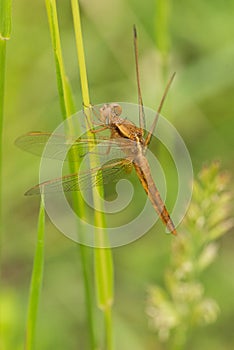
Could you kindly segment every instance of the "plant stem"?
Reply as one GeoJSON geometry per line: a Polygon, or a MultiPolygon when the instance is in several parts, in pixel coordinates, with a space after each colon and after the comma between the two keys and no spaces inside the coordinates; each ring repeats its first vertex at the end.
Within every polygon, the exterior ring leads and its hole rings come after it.
{"type": "Polygon", "coordinates": [[[38,225],[37,243],[34,258],[33,270],[31,280],[30,292],[28,309],[28,313],[26,331],[25,350],[30,350],[34,349],[36,334],[36,325],[38,310],[40,295],[42,284],[43,277],[44,257],[44,239],[45,223],[45,219],[44,202],[42,196],[39,214],[38,225]]]}
{"type": "MultiPolygon", "coordinates": [[[[5,86],[5,81],[6,59],[6,42],[10,39],[11,27],[11,0],[1,0],[0,3],[0,193],[2,193],[2,151],[3,145],[2,141],[3,133],[3,128],[4,108],[5,86]]],[[[0,238],[1,240],[3,228],[2,217],[2,201],[0,197],[0,238]]],[[[1,250],[0,253],[1,256],[1,250]]],[[[1,248],[1,243],[0,246],[1,248]]]]}
{"type": "Polygon", "coordinates": [[[83,101],[85,107],[89,107],[90,103],[89,90],[88,86],[88,82],[86,66],[84,49],[82,31],[81,27],[81,23],[79,7],[79,1],[75,0],[71,0],[72,11],[73,17],[75,36],[78,61],[79,68],[80,74],[81,89],[82,93],[83,101]]]}
{"type": "Polygon", "coordinates": [[[108,305],[104,311],[103,309],[104,313],[105,320],[106,338],[105,340],[106,348],[107,349],[109,350],[114,348],[113,341],[113,334],[112,315],[112,307],[110,303],[109,307],[108,305]]]}
{"type": "MultiPolygon", "coordinates": [[[[5,86],[5,81],[6,59],[6,41],[10,39],[11,25],[11,0],[0,0],[0,192],[2,195],[2,160],[3,138],[3,128],[4,108],[5,86]]],[[[2,201],[2,197],[0,197],[0,263],[1,261],[2,253],[1,249],[2,245],[3,229],[2,201]]],[[[3,338],[3,334],[1,334],[2,329],[0,332],[0,338],[3,338]]]]}
{"type": "MultiPolygon", "coordinates": [[[[112,324],[111,308],[113,300],[113,263],[111,249],[95,248],[94,260],[96,288],[98,307],[104,312],[106,349],[110,350],[113,349],[112,324]]],[[[79,1],[75,0],[71,0],[75,34],[77,51],[79,69],[80,71],[80,77],[83,101],[88,119],[90,117],[89,112],[90,100],[89,95],[87,74],[84,50],[80,16],[79,7],[79,1]]],[[[105,218],[102,212],[102,204],[98,196],[93,191],[93,197],[95,212],[95,219],[96,231],[95,229],[96,246],[101,247],[103,242],[107,242],[102,227],[105,227],[105,218]]],[[[93,164],[94,160],[90,156],[90,164],[93,164]]]]}
{"type": "MultiPolygon", "coordinates": [[[[5,69],[6,49],[6,40],[4,40],[0,38],[0,149],[0,191],[2,194],[2,147],[3,143],[2,139],[3,135],[3,125],[4,109],[4,105],[5,85],[5,69]]],[[[2,237],[3,228],[2,217],[2,198],[0,198],[0,240],[2,237]]],[[[0,252],[0,257],[1,255],[1,250],[0,252]]],[[[1,243],[0,246],[1,248],[1,243]]]]}
{"type": "Polygon", "coordinates": [[[65,71],[63,60],[60,37],[58,20],[56,2],[56,0],[45,0],[50,30],[55,62],[57,82],[58,92],[59,92],[60,104],[63,117],[65,119],[71,115],[75,112],[75,108],[74,104],[71,90],[65,71]]]}
{"type": "MultiPolygon", "coordinates": [[[[48,19],[49,20],[51,36],[54,53],[55,62],[57,79],[57,83],[60,100],[60,105],[64,120],[65,119],[75,112],[72,94],[70,86],[66,76],[64,66],[61,47],[61,42],[60,38],[56,4],[56,0],[46,0],[46,4],[48,19]]],[[[89,274],[88,251],[87,247],[83,245],[79,245],[83,276],[86,300],[86,306],[88,323],[89,329],[90,341],[91,349],[95,349],[96,345],[93,316],[92,306],[91,289],[91,283],[89,274]]],[[[84,206],[82,198],[78,193],[75,193],[73,197],[73,202],[75,211],[78,212],[81,217],[84,217],[84,206]]],[[[70,168],[72,173],[78,172],[77,166],[75,162],[70,162],[70,168]]],[[[74,153],[73,158],[77,156],[74,153]]]]}

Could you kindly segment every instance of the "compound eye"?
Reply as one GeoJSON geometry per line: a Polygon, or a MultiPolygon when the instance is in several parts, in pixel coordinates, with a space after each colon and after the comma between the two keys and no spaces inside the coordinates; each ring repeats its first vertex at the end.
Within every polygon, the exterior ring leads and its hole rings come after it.
{"type": "Polygon", "coordinates": [[[122,112],[122,107],[118,104],[113,104],[112,107],[112,109],[114,113],[116,116],[120,116],[122,112]]]}

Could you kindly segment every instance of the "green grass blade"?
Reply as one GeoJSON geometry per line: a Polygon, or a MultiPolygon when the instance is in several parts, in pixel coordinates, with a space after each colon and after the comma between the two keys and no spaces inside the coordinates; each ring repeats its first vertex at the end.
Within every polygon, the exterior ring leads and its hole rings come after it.
{"type": "MultiPolygon", "coordinates": [[[[1,0],[0,3],[0,192],[2,195],[2,155],[3,143],[2,139],[3,135],[3,129],[4,109],[5,87],[5,81],[6,59],[6,42],[10,39],[11,27],[11,0],[1,0]]],[[[1,253],[2,253],[1,249],[2,245],[1,243],[3,232],[3,228],[2,205],[2,198],[0,198],[0,261],[1,259],[1,253]]],[[[4,336],[2,328],[0,332],[0,337],[4,343],[4,336]]]]}
{"type": "Polygon", "coordinates": [[[75,107],[73,101],[72,93],[65,71],[63,60],[61,45],[59,29],[56,1],[54,0],[45,0],[46,5],[47,13],[50,29],[52,43],[54,54],[55,64],[56,70],[57,84],[59,95],[62,114],[64,119],[71,115],[75,112],[75,107]]]}
{"type": "Polygon", "coordinates": [[[44,259],[44,242],[45,220],[45,214],[43,198],[42,198],[40,207],[38,223],[37,242],[36,249],[34,257],[34,261],[32,274],[31,281],[29,301],[27,322],[26,331],[25,350],[30,350],[34,349],[36,333],[36,325],[38,310],[40,295],[42,284],[43,275],[44,259]]]}
{"type": "MultiPolygon", "coordinates": [[[[3,127],[4,107],[5,84],[5,73],[6,53],[6,40],[2,40],[0,37],[0,191],[2,194],[2,147],[3,127]]],[[[2,236],[2,201],[0,197],[0,236],[2,236]]],[[[1,243],[0,246],[1,248],[1,243]]]]}
{"type": "MultiPolygon", "coordinates": [[[[4,108],[5,86],[5,81],[6,59],[6,42],[10,39],[11,27],[11,0],[1,0],[0,3],[0,193],[2,193],[2,146],[3,128],[4,108]]],[[[2,236],[2,201],[0,197],[0,240],[2,236]]],[[[1,250],[0,253],[1,256],[1,250]]],[[[0,246],[1,248],[1,243],[0,246]]]]}
{"type": "MultiPolygon", "coordinates": [[[[60,104],[63,117],[65,119],[75,112],[72,93],[65,71],[62,54],[58,20],[56,4],[56,1],[52,0],[46,0],[46,6],[48,19],[49,23],[56,68],[57,83],[60,101],[60,104]]],[[[96,345],[93,316],[91,292],[91,283],[90,278],[88,256],[88,252],[87,247],[79,244],[79,251],[81,259],[83,275],[86,303],[87,318],[88,322],[91,349],[95,349],[96,345]]],[[[84,205],[82,197],[78,193],[74,193],[73,198],[73,202],[75,211],[78,212],[80,217],[85,217],[84,209],[84,205]]],[[[70,168],[72,174],[78,171],[77,167],[76,162],[70,162],[70,168]]],[[[77,156],[73,153],[73,159],[77,156]]]]}
{"type": "Polygon", "coordinates": [[[12,1],[10,0],[1,0],[0,3],[0,40],[8,40],[10,39],[11,29],[11,15],[12,1]]]}
{"type": "Polygon", "coordinates": [[[96,289],[98,304],[99,308],[103,311],[104,315],[105,331],[105,345],[107,350],[112,350],[114,345],[113,342],[113,328],[112,315],[113,293],[113,264],[112,253],[110,249],[96,248],[94,257],[95,261],[95,275],[96,289]]]}
{"type": "Polygon", "coordinates": [[[76,41],[77,54],[80,73],[81,88],[82,92],[83,102],[86,107],[90,105],[90,101],[88,85],[87,73],[86,66],[84,49],[82,31],[81,27],[81,23],[79,7],[79,1],[75,0],[71,0],[72,11],[73,15],[74,28],[76,41]]]}
{"type": "MultiPolygon", "coordinates": [[[[110,249],[95,248],[94,260],[96,289],[98,304],[99,308],[104,312],[105,324],[105,329],[106,349],[110,350],[113,349],[112,323],[111,308],[113,301],[113,265],[112,254],[110,249]]],[[[71,0],[72,9],[75,33],[77,52],[80,75],[82,93],[84,106],[86,107],[90,105],[90,100],[89,95],[87,73],[85,59],[83,40],[79,6],[79,1],[75,0],[71,0]]],[[[96,196],[94,191],[93,196],[95,210],[95,220],[96,230],[95,235],[97,238],[97,246],[101,246],[104,239],[104,234],[101,227],[105,227],[105,218],[102,209],[102,205],[98,196],[96,196]]],[[[89,117],[88,108],[85,108],[88,117],[89,117]]],[[[90,159],[91,167],[92,165],[92,159],[90,159]]]]}

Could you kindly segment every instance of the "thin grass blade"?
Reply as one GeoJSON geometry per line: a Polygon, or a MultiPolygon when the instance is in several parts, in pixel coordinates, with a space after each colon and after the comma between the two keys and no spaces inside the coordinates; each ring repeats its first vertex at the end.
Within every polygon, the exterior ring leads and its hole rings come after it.
{"type": "Polygon", "coordinates": [[[45,213],[43,199],[42,197],[40,208],[38,223],[37,240],[36,249],[34,257],[34,261],[32,274],[31,281],[27,320],[26,331],[25,350],[33,350],[36,342],[36,327],[38,311],[41,291],[43,278],[44,258],[44,248],[45,226],[45,213]]]}
{"type": "MultiPolygon", "coordinates": [[[[65,119],[75,112],[72,93],[65,71],[62,54],[58,20],[56,2],[55,0],[45,0],[48,19],[49,23],[55,62],[58,92],[59,92],[60,104],[63,117],[65,119]]],[[[89,259],[87,247],[79,244],[79,251],[81,259],[86,300],[87,317],[89,330],[91,349],[95,349],[96,347],[92,306],[90,273],[89,272],[89,259]]],[[[73,197],[74,210],[79,213],[80,217],[84,217],[84,207],[82,197],[76,192],[73,197]]],[[[78,171],[75,160],[76,156],[75,152],[72,152],[70,159],[70,169],[73,174],[78,171]]],[[[68,131],[72,134],[72,130],[68,131]]]]}
{"type": "MultiPolygon", "coordinates": [[[[96,248],[94,258],[96,289],[98,305],[104,312],[105,324],[105,329],[106,349],[109,350],[113,349],[112,322],[111,311],[111,307],[113,300],[113,262],[111,250],[109,249],[96,248]]],[[[82,93],[84,106],[90,106],[90,100],[89,95],[87,73],[85,59],[83,40],[79,6],[79,1],[75,0],[71,0],[76,42],[78,61],[80,72],[80,76],[82,93]]],[[[106,238],[101,228],[105,226],[105,218],[103,212],[102,204],[98,196],[96,196],[94,191],[93,197],[95,210],[95,222],[96,228],[97,246],[102,246],[102,243],[106,238]]],[[[90,120],[89,109],[85,107],[85,112],[86,112],[88,121],[87,126],[90,125],[90,120]]],[[[90,165],[93,166],[92,157],[90,157],[90,165]]]]}

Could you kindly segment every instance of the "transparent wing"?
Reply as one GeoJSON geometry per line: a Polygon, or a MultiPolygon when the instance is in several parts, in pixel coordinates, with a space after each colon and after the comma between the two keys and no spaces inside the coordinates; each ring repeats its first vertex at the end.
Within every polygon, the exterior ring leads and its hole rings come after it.
{"type": "Polygon", "coordinates": [[[112,139],[101,137],[95,139],[91,138],[81,138],[67,137],[64,135],[57,135],[44,132],[30,132],[17,138],[15,142],[16,146],[23,150],[24,150],[36,155],[41,156],[46,145],[46,153],[42,154],[47,158],[57,159],[60,160],[79,161],[79,159],[93,150],[98,146],[98,151],[102,154],[108,154],[110,152],[113,157],[118,158],[124,157],[123,149],[124,150],[129,153],[136,144],[136,142],[129,139],[120,138],[118,139],[112,139]]]}
{"type": "Polygon", "coordinates": [[[131,172],[133,166],[131,161],[127,159],[116,159],[108,162],[100,168],[94,168],[87,172],[76,174],[78,173],[65,176],[61,178],[51,180],[37,185],[28,190],[24,195],[37,195],[41,193],[54,193],[64,191],[64,192],[77,191],[88,189],[95,186],[99,186],[103,184],[107,184],[112,182],[116,182],[125,175],[131,172]]]}

